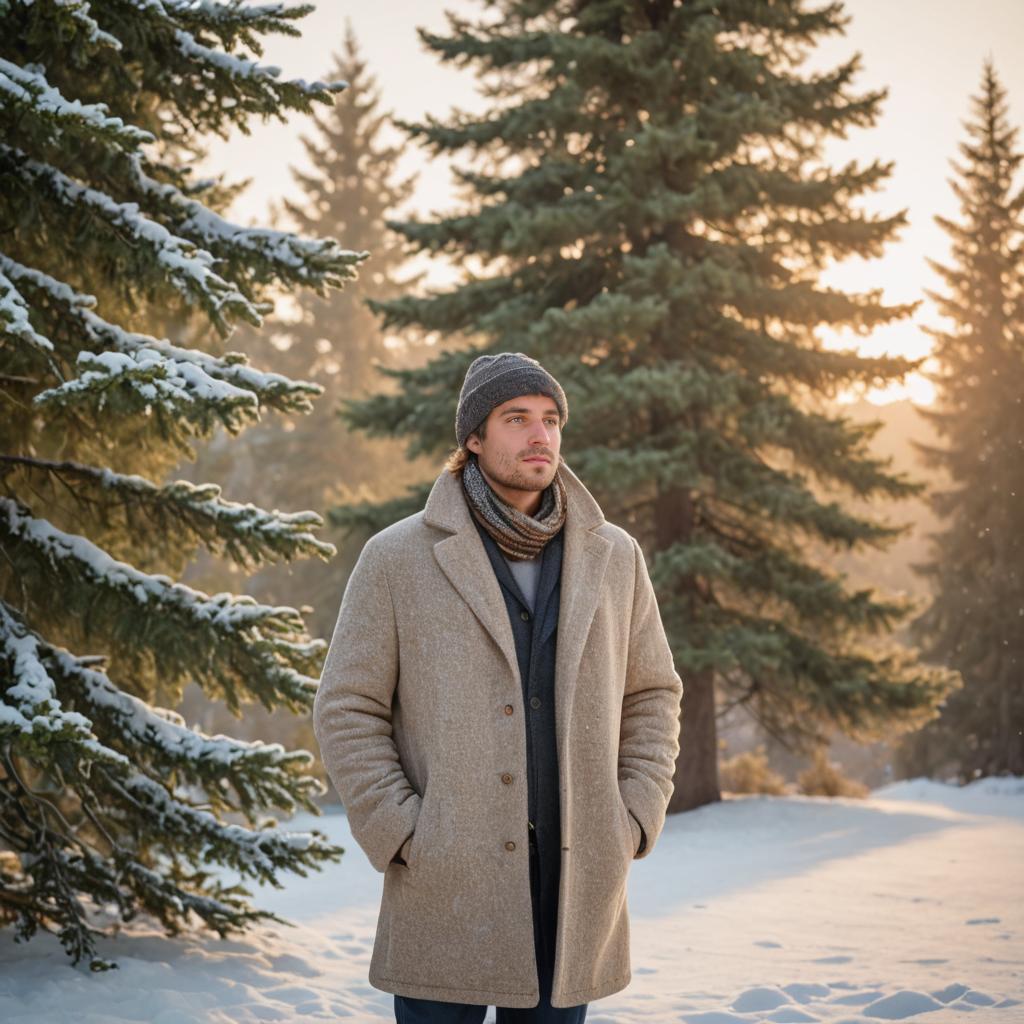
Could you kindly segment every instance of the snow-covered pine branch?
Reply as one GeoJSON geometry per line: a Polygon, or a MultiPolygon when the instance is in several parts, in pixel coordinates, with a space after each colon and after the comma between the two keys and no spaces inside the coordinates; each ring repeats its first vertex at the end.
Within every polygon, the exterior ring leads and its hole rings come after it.
{"type": "Polygon", "coordinates": [[[320,845],[319,834],[314,832],[290,832],[277,826],[250,829],[240,825],[224,824],[210,811],[196,808],[175,799],[162,784],[137,771],[121,772],[104,765],[94,781],[97,787],[106,789],[123,802],[134,806],[134,819],[144,823],[137,834],[138,838],[149,837],[155,844],[173,847],[179,854],[188,853],[191,863],[201,863],[213,858],[248,876],[266,882],[275,879],[275,872],[289,864],[295,851],[307,851],[320,845]]]}
{"type": "Polygon", "coordinates": [[[155,141],[155,136],[150,132],[125,122],[119,117],[108,116],[108,106],[103,103],[83,103],[78,100],[68,100],[48,82],[40,65],[19,66],[0,57],[0,91],[6,103],[25,109],[45,124],[51,141],[62,134],[92,139],[128,150],[134,150],[138,145],[155,141]]]}
{"type": "Polygon", "coordinates": [[[208,378],[203,387],[190,380],[190,364],[167,359],[154,349],[141,348],[131,353],[80,351],[76,358],[77,376],[58,386],[39,393],[32,399],[35,407],[68,410],[92,409],[96,414],[120,416],[153,416],[155,421],[165,425],[168,435],[186,456],[190,454],[189,435],[209,433],[213,422],[218,421],[236,433],[242,422],[258,420],[258,400],[253,393],[226,382],[208,378]]]}
{"type": "Polygon", "coordinates": [[[73,210],[85,207],[105,226],[110,238],[126,245],[125,235],[137,241],[151,256],[153,272],[175,287],[185,299],[201,304],[212,322],[226,334],[231,329],[224,312],[230,310],[256,325],[262,324],[262,318],[254,303],[233,284],[225,280],[211,268],[216,260],[209,252],[186,239],[173,234],[165,227],[141,213],[138,204],[118,202],[105,193],[75,180],[57,168],[34,159],[15,147],[0,142],[0,169],[18,178],[38,195],[44,195],[60,208],[59,218],[73,210]]]}
{"type": "Polygon", "coordinates": [[[0,337],[4,334],[20,339],[37,348],[48,351],[54,350],[52,342],[33,328],[29,318],[29,306],[10,278],[0,268],[0,337]]]}
{"type": "MultiPolygon", "coordinates": [[[[221,420],[229,431],[236,433],[264,407],[282,411],[309,412],[312,407],[309,399],[320,394],[323,387],[313,382],[291,379],[281,374],[252,367],[243,353],[229,352],[219,356],[173,344],[169,340],[127,330],[105,320],[93,311],[96,301],[94,296],[81,293],[41,271],[21,264],[0,252],[0,270],[22,291],[39,293],[40,301],[32,308],[38,319],[48,318],[55,329],[57,320],[71,320],[72,334],[103,352],[121,353],[137,361],[159,357],[164,367],[162,388],[172,395],[181,416],[198,427],[198,414],[222,393],[230,400],[247,393],[249,400],[232,401],[221,420]]],[[[35,401],[61,403],[64,387],[77,390],[73,379],[38,394],[35,401]]],[[[140,397],[140,407],[161,401],[161,395],[150,389],[140,397]]]]}
{"type": "Polygon", "coordinates": [[[82,2],[68,2],[64,0],[54,0],[44,3],[33,0],[0,0],[0,17],[9,14],[12,7],[28,8],[37,22],[47,19],[56,22],[52,27],[64,42],[73,37],[81,41],[91,51],[107,48],[116,52],[122,49],[121,41],[109,32],[103,30],[91,15],[89,0],[82,2]]]}
{"type": "Polygon", "coordinates": [[[344,248],[333,238],[304,238],[291,232],[264,228],[248,228],[233,224],[200,202],[185,195],[173,184],[156,181],[143,170],[143,157],[133,153],[131,160],[133,182],[141,194],[159,207],[163,222],[170,223],[176,233],[200,244],[217,257],[229,258],[238,249],[243,249],[249,274],[259,271],[255,278],[261,282],[290,280],[307,285],[326,295],[326,286],[338,288],[356,277],[355,267],[369,256],[367,251],[357,252],[344,248]]]}
{"type": "MultiPolygon", "coordinates": [[[[213,807],[250,812],[257,806],[273,806],[292,813],[299,804],[310,810],[310,795],[322,794],[323,786],[315,776],[294,774],[293,767],[308,767],[314,759],[308,750],[287,751],[281,744],[239,740],[220,734],[213,736],[187,726],[181,715],[171,709],[156,707],[118,688],[106,673],[90,666],[88,657],[79,657],[38,637],[35,641],[40,665],[63,692],[73,695],[75,705],[88,715],[93,729],[117,743],[132,764],[146,764],[156,778],[175,778],[179,786],[199,786],[213,807]]],[[[5,629],[3,605],[0,601],[0,626],[5,629]]]]}
{"type": "Polygon", "coordinates": [[[41,656],[36,636],[14,617],[4,602],[0,600],[0,662],[9,667],[9,675],[0,694],[0,746],[5,747],[10,735],[16,733],[37,748],[56,743],[73,743],[90,762],[102,759],[126,766],[130,763],[125,756],[104,746],[94,736],[89,719],[77,712],[65,710],[57,699],[56,688],[41,656]]]}
{"type": "Polygon", "coordinates": [[[178,480],[161,486],[137,474],[122,474],[105,467],[95,467],[71,461],[60,462],[32,457],[0,455],[0,462],[51,475],[77,491],[94,495],[105,505],[116,499],[121,505],[142,512],[158,533],[173,531],[179,543],[200,543],[210,552],[228,557],[241,568],[250,569],[283,558],[289,560],[312,555],[327,559],[338,553],[336,547],[315,537],[310,529],[323,526],[323,516],[312,510],[290,513],[277,510],[269,511],[253,504],[230,501],[221,496],[221,487],[214,483],[195,484],[186,480],[178,480]]]}
{"type": "Polygon", "coordinates": [[[286,923],[276,914],[266,911],[253,910],[242,896],[248,894],[246,890],[224,884],[211,874],[205,865],[191,872],[181,858],[175,858],[176,877],[181,878],[183,884],[177,885],[168,877],[122,854],[114,856],[114,861],[126,874],[134,894],[152,912],[167,920],[184,917],[191,911],[222,937],[241,931],[246,923],[262,920],[286,923]]]}
{"type": "Polygon", "coordinates": [[[332,95],[345,89],[347,82],[280,78],[280,67],[262,64],[234,48],[238,44],[258,55],[263,51],[256,37],[256,31],[292,34],[289,22],[312,11],[312,5],[253,8],[251,17],[237,17],[242,5],[177,2],[165,0],[131,0],[148,22],[148,39],[141,41],[153,48],[154,74],[175,72],[174,93],[195,117],[196,131],[211,131],[224,135],[227,124],[248,134],[248,125],[238,114],[272,115],[284,119],[287,108],[309,112],[314,102],[330,104],[332,95]]]}
{"type": "MultiPolygon", "coordinates": [[[[189,677],[215,693],[221,693],[231,711],[240,712],[239,693],[251,692],[269,708],[285,706],[297,711],[311,708],[318,681],[301,670],[312,670],[327,644],[321,639],[305,641],[302,617],[293,607],[265,605],[248,596],[224,592],[210,596],[160,574],[147,574],[111,556],[83,536],[68,533],[37,517],[19,500],[0,496],[0,535],[18,571],[50,574],[58,581],[63,593],[92,592],[91,629],[122,649],[124,658],[145,654],[160,637],[175,632],[188,636],[190,642],[160,651],[160,675],[167,683],[189,677]]],[[[59,598],[54,597],[55,611],[60,608],[59,598]]]]}
{"type": "Polygon", "coordinates": [[[282,2],[262,3],[239,3],[235,0],[160,0],[161,7],[175,15],[181,22],[194,28],[215,32],[226,47],[234,43],[237,35],[246,46],[258,53],[263,53],[257,33],[299,36],[300,32],[291,22],[305,16],[314,10],[315,5],[311,3],[286,4],[282,2]]]}

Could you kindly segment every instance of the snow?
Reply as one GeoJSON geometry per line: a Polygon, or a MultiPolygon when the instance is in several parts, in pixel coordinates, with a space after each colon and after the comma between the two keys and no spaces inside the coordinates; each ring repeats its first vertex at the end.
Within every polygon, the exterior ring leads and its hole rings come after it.
{"type": "Polygon", "coordinates": [[[275,78],[280,75],[280,67],[268,65],[260,65],[258,62],[207,47],[197,42],[191,33],[179,29],[173,34],[182,53],[198,63],[206,62],[215,66],[235,77],[268,77],[275,78]]]}
{"type": "Polygon", "coordinates": [[[52,680],[43,663],[35,635],[12,616],[4,604],[0,601],[0,658],[9,671],[0,700],[0,737],[6,738],[5,733],[20,732],[39,740],[58,735],[64,739],[75,742],[97,758],[107,761],[127,764],[127,760],[99,743],[92,734],[92,723],[82,714],[61,709],[52,680]]]}
{"type": "Polygon", "coordinates": [[[925,801],[939,803],[952,808],[984,813],[1000,813],[1005,806],[1005,797],[1012,796],[1024,797],[1024,777],[988,777],[976,781],[966,786],[958,786],[925,778],[896,782],[875,791],[877,795],[889,800],[925,801]]]}
{"type": "Polygon", "coordinates": [[[47,81],[40,65],[26,65],[22,68],[0,57],[0,93],[5,93],[12,99],[32,107],[37,115],[46,115],[53,119],[53,128],[85,129],[111,138],[127,148],[133,148],[136,144],[156,141],[152,133],[132,125],[126,125],[122,118],[107,116],[108,106],[103,103],[83,103],[78,100],[68,100],[47,81]]]}
{"type": "MultiPolygon", "coordinates": [[[[85,39],[96,47],[105,46],[118,50],[122,48],[119,39],[100,29],[97,23],[89,14],[89,3],[78,0],[55,0],[54,6],[61,8],[78,26],[84,33],[85,39]]],[[[20,0],[24,6],[29,6],[34,0],[20,0]]]]}
{"type": "MultiPolygon", "coordinates": [[[[897,1020],[1018,1024],[1024,1020],[1024,975],[1021,955],[1024,920],[1024,777],[981,780],[963,788],[919,778],[886,786],[864,799],[740,796],[669,818],[651,856],[633,863],[629,884],[633,977],[626,990],[589,1005],[588,1024],[677,1021],[686,1024],[802,1023],[867,1024],[897,1020]]],[[[226,940],[202,933],[171,938],[143,919],[122,926],[117,937],[99,939],[99,954],[118,963],[118,970],[91,974],[84,963],[72,969],[56,939],[46,933],[16,945],[9,930],[0,932],[0,1019],[9,1024],[120,1024],[131,1020],[168,1024],[311,1020],[393,1022],[392,997],[366,981],[382,882],[352,838],[343,813],[322,816],[299,814],[283,826],[303,831],[318,829],[347,850],[341,862],[306,877],[282,876],[283,889],[259,888],[256,903],[296,924],[292,929],[265,925],[226,940]]]]}
{"type": "Polygon", "coordinates": [[[171,409],[175,401],[185,405],[194,403],[215,404],[232,402],[249,406],[254,412],[258,407],[257,397],[251,392],[211,378],[189,362],[166,361],[156,349],[140,348],[131,353],[79,351],[76,360],[79,376],[34,396],[33,401],[38,405],[53,401],[58,395],[64,404],[78,392],[89,394],[110,387],[119,382],[131,385],[148,404],[162,403],[171,409]]]}
{"type": "Polygon", "coordinates": [[[6,325],[5,329],[8,334],[17,337],[40,349],[52,351],[54,346],[50,340],[33,329],[30,320],[30,308],[11,280],[0,270],[0,320],[6,325]]]}

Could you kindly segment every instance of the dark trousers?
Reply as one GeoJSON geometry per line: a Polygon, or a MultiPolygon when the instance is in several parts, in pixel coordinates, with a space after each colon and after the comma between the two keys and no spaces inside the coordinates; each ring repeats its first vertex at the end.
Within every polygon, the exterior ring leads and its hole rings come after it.
{"type": "MultiPolygon", "coordinates": [[[[560,854],[557,844],[545,861],[531,831],[530,836],[530,870],[534,936],[540,988],[540,1000],[538,1006],[525,1008],[496,1008],[496,1024],[585,1024],[587,1004],[564,1008],[552,1008],[550,1001],[553,978],[560,864],[560,854]]],[[[395,994],[394,1001],[396,1024],[482,1024],[486,1015],[487,1005],[448,1002],[407,997],[395,994]]]]}

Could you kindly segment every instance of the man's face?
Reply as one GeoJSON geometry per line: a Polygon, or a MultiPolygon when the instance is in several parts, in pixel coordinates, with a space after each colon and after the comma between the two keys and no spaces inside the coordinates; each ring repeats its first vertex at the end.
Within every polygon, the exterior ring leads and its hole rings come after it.
{"type": "Polygon", "coordinates": [[[553,399],[545,395],[536,394],[516,397],[496,406],[485,421],[485,437],[481,439],[475,431],[467,438],[466,447],[477,454],[480,467],[486,479],[500,495],[503,491],[542,491],[552,482],[558,467],[561,436],[559,410],[553,399]]]}

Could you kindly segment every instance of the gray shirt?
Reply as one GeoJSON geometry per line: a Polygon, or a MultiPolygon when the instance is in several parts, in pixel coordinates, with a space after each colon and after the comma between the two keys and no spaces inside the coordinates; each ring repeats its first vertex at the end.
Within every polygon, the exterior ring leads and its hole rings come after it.
{"type": "Polygon", "coordinates": [[[535,596],[541,569],[541,555],[528,559],[515,560],[508,557],[502,553],[519,587],[528,603],[530,610],[534,611],[535,596]]]}

